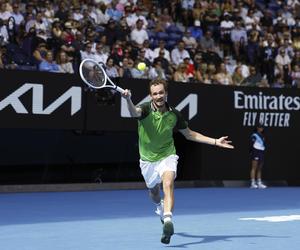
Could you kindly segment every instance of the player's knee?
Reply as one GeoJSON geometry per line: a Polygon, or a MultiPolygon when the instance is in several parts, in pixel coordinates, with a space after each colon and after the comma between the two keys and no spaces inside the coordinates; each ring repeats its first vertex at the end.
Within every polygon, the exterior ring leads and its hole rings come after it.
{"type": "Polygon", "coordinates": [[[165,189],[172,189],[174,185],[174,181],[172,180],[165,180],[163,184],[165,189]]]}

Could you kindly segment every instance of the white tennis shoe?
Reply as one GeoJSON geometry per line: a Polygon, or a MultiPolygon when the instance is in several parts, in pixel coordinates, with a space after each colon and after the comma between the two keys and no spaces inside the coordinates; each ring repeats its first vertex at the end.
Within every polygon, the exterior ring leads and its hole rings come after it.
{"type": "Polygon", "coordinates": [[[261,182],[257,182],[259,183],[257,185],[259,189],[264,189],[268,187],[261,182]]]}
{"type": "Polygon", "coordinates": [[[258,189],[258,185],[254,182],[252,182],[250,188],[256,189],[257,187],[258,189]]]}

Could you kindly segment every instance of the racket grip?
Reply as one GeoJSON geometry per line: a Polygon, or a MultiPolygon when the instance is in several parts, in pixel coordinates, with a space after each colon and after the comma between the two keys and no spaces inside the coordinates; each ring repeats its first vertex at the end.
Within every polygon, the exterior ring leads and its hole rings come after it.
{"type": "Polygon", "coordinates": [[[125,90],[123,88],[116,86],[116,88],[115,89],[122,94],[122,92],[123,94],[125,90]]]}

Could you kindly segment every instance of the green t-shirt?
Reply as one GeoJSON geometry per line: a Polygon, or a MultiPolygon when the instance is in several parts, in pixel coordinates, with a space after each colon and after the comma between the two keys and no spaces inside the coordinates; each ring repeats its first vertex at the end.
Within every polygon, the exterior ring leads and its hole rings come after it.
{"type": "Polygon", "coordinates": [[[179,111],[171,107],[167,106],[169,110],[167,112],[161,113],[155,110],[150,102],[146,102],[139,106],[142,110],[142,114],[138,121],[139,148],[140,158],[143,160],[153,162],[161,160],[169,156],[169,155],[176,154],[176,150],[174,145],[173,134],[173,130],[176,126],[177,129],[183,129],[187,128],[187,122],[183,118],[179,111]]]}

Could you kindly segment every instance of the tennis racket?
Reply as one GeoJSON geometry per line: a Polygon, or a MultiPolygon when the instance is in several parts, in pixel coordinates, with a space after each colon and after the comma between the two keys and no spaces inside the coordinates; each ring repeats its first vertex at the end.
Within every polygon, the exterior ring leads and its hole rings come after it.
{"type": "Polygon", "coordinates": [[[90,87],[94,89],[109,88],[113,89],[121,93],[125,92],[123,91],[125,90],[120,87],[119,87],[115,84],[113,82],[107,75],[104,69],[101,64],[97,63],[95,60],[91,59],[84,59],[81,63],[79,69],[80,76],[84,83],[88,85],[90,87]]]}

